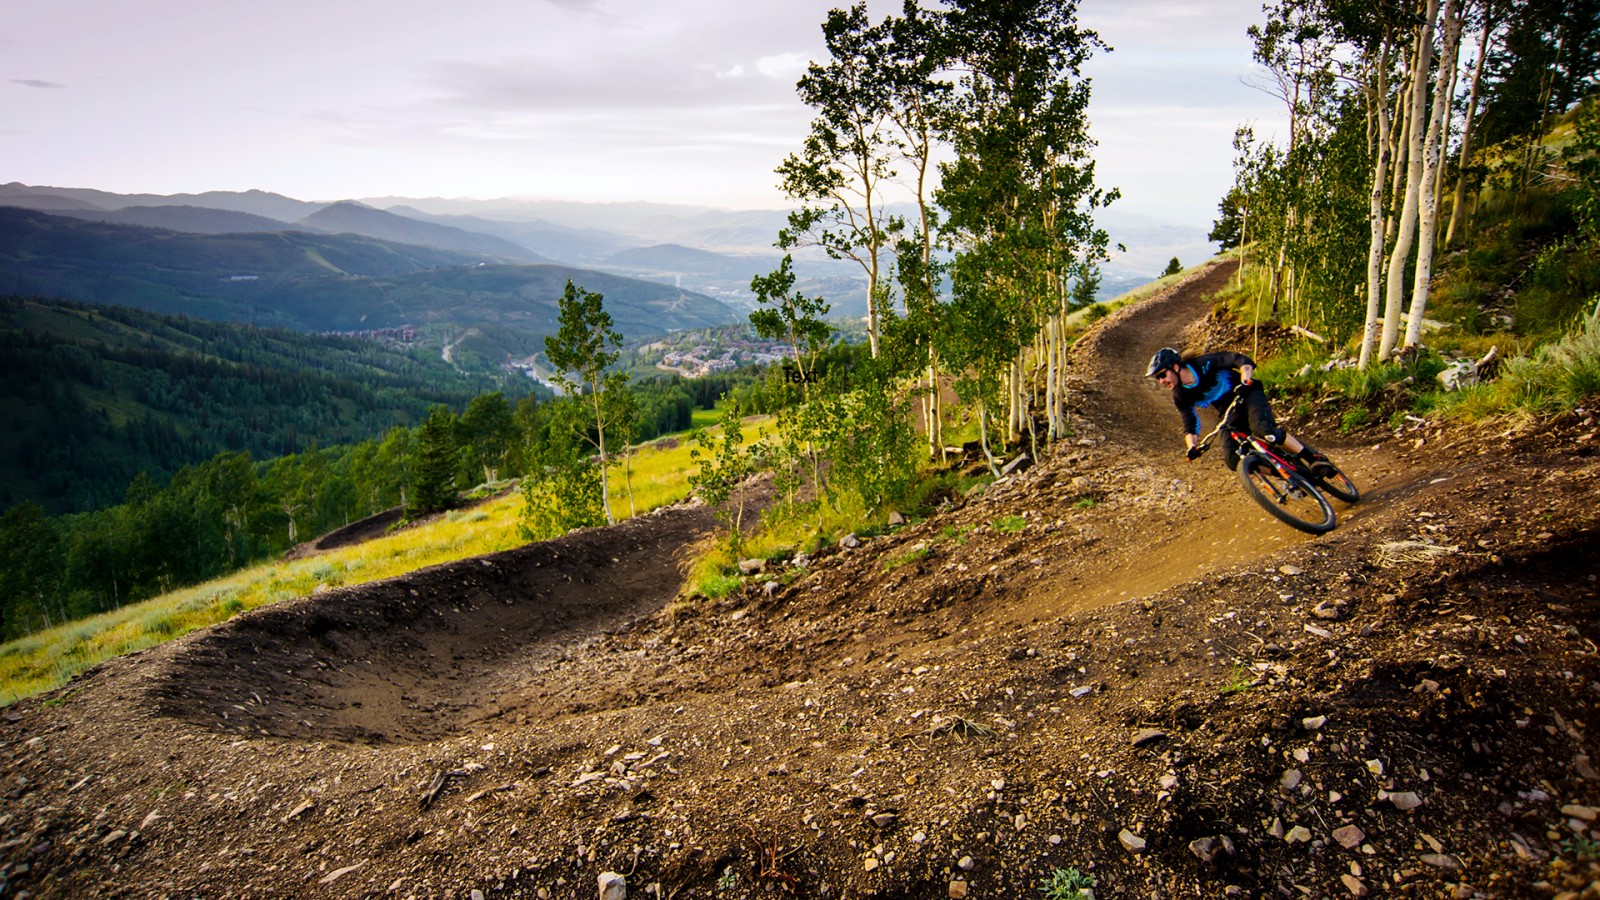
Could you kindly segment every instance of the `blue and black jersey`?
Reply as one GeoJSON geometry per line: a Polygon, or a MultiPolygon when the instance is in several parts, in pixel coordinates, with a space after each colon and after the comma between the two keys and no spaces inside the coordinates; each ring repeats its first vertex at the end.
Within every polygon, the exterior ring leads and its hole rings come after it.
{"type": "Polygon", "coordinates": [[[1247,365],[1254,366],[1253,360],[1242,354],[1231,352],[1218,352],[1199,356],[1179,362],[1179,370],[1187,369],[1194,375],[1195,383],[1192,387],[1184,385],[1180,374],[1179,385],[1173,391],[1174,402],[1179,411],[1186,434],[1199,435],[1198,408],[1220,408],[1226,406],[1241,381],[1237,368],[1247,365]]]}

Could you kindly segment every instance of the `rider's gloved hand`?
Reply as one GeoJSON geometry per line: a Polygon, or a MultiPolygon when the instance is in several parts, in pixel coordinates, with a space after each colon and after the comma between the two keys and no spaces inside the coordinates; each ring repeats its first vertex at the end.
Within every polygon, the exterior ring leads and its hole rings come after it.
{"type": "Polygon", "coordinates": [[[1199,446],[1188,448],[1186,452],[1187,459],[1192,461],[1200,458],[1203,452],[1199,446]]]}

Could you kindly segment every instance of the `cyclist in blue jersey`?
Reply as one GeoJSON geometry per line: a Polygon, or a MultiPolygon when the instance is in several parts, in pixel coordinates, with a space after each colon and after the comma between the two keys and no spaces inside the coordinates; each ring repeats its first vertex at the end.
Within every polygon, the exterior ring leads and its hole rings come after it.
{"type": "MultiPolygon", "coordinates": [[[[1298,455],[1314,472],[1328,462],[1326,458],[1278,426],[1263,390],[1253,378],[1255,363],[1245,354],[1224,351],[1185,358],[1172,348],[1162,348],[1153,355],[1146,374],[1171,391],[1182,421],[1187,456],[1191,461],[1200,457],[1198,408],[1212,408],[1220,413],[1227,409],[1236,393],[1242,401],[1234,410],[1230,426],[1283,446],[1289,453],[1298,455]]],[[[1236,468],[1238,460],[1236,445],[1224,430],[1225,462],[1230,469],[1236,468]]]]}

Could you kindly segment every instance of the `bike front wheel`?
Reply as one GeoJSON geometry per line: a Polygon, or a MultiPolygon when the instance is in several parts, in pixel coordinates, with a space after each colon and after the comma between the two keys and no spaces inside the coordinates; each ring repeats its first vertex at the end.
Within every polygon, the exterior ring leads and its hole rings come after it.
{"type": "Polygon", "coordinates": [[[1335,528],[1336,520],[1334,509],[1311,483],[1297,473],[1289,471],[1286,478],[1270,461],[1252,454],[1240,458],[1237,472],[1246,490],[1255,501],[1276,518],[1297,529],[1313,534],[1325,533],[1335,528]]]}

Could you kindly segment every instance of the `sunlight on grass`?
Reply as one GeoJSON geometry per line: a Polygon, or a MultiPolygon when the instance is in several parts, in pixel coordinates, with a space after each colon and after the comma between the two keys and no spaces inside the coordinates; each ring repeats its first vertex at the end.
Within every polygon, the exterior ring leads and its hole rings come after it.
{"type": "MultiPolygon", "coordinates": [[[[90,618],[79,620],[0,645],[0,706],[52,689],[104,660],[151,647],[194,630],[226,620],[243,611],[309,594],[318,589],[357,585],[397,576],[428,566],[503,551],[526,543],[517,534],[522,497],[515,488],[471,508],[452,511],[423,524],[399,530],[374,540],[295,561],[267,563],[90,618]]],[[[624,480],[620,468],[613,473],[611,500],[613,514],[619,521],[631,515],[626,481],[632,481],[633,507],[640,514],[686,499],[690,492],[688,476],[693,469],[686,437],[662,439],[638,449],[631,461],[631,478],[624,480]]]]}

